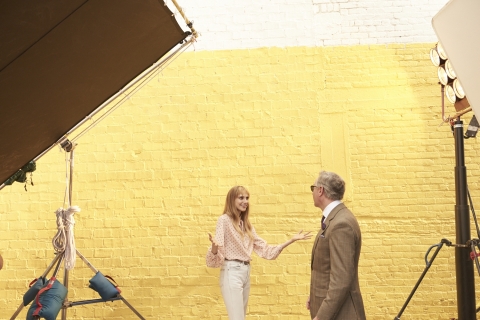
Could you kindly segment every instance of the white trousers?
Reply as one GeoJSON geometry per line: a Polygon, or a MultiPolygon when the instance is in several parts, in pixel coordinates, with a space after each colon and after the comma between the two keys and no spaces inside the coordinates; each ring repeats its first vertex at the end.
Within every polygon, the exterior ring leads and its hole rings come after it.
{"type": "Polygon", "coordinates": [[[234,261],[228,261],[226,260],[221,268],[220,277],[220,286],[225,305],[228,313],[229,320],[244,320],[246,316],[250,287],[250,265],[246,265],[240,262],[234,261]]]}

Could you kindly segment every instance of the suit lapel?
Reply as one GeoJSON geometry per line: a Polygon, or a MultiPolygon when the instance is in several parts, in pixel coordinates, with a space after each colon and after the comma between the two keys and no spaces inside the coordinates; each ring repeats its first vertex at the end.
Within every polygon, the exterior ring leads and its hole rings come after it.
{"type": "Polygon", "coordinates": [[[321,229],[317,234],[317,236],[316,236],[314,244],[312,248],[311,263],[311,268],[313,268],[314,257],[316,248],[320,237],[321,237],[322,233],[323,233],[321,229]]]}
{"type": "Polygon", "coordinates": [[[330,213],[327,218],[324,222],[326,225],[325,229],[322,231],[325,232],[330,224],[330,223],[336,216],[341,210],[345,208],[345,205],[342,203],[341,203],[335,207],[330,213]]]}
{"type": "Polygon", "coordinates": [[[321,237],[325,237],[325,233],[330,223],[335,217],[345,206],[343,203],[341,203],[335,207],[324,221],[325,225],[326,225],[324,230],[320,229],[315,239],[314,246],[312,247],[311,264],[311,268],[313,268],[313,265],[315,253],[316,248],[321,237]]]}

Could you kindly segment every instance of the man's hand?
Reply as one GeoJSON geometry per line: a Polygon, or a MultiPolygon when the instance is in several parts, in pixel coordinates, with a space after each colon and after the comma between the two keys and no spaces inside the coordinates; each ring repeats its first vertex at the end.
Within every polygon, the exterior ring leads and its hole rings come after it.
{"type": "MultiPolygon", "coordinates": [[[[310,310],[310,296],[309,296],[306,302],[306,306],[307,310],[310,310]]],[[[319,320],[318,317],[316,317],[311,320],[319,320]]]]}

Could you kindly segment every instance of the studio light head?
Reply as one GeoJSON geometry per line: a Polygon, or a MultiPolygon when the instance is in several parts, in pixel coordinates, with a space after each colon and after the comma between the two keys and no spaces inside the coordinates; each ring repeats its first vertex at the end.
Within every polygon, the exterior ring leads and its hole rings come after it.
{"type": "Polygon", "coordinates": [[[454,104],[456,101],[457,103],[457,98],[454,91],[453,87],[449,84],[445,86],[445,95],[450,102],[454,104]]]}
{"type": "Polygon", "coordinates": [[[455,105],[456,112],[462,111],[470,106],[466,97],[463,87],[457,77],[457,75],[454,69],[451,61],[448,57],[440,42],[438,42],[435,47],[430,50],[430,57],[432,62],[437,68],[437,74],[440,84],[445,88],[444,92],[446,97],[451,103],[455,105]]]}
{"type": "Polygon", "coordinates": [[[444,67],[447,75],[448,75],[448,77],[452,79],[456,79],[457,76],[456,75],[454,71],[450,60],[447,60],[445,63],[444,67]]]}
{"type": "Polygon", "coordinates": [[[461,84],[460,83],[459,79],[455,79],[452,86],[456,96],[461,99],[465,98],[466,96],[463,88],[461,84]]]}
{"type": "Polygon", "coordinates": [[[448,75],[446,71],[446,70],[443,65],[441,66],[439,66],[437,70],[437,75],[441,84],[445,86],[446,85],[450,82],[451,82],[451,80],[448,75]]]}
{"type": "Polygon", "coordinates": [[[439,66],[444,64],[447,59],[446,53],[440,43],[437,43],[435,47],[430,50],[430,58],[433,64],[438,67],[439,66]]]}
{"type": "Polygon", "coordinates": [[[478,30],[480,30],[480,1],[474,0],[450,0],[445,5],[432,19],[432,26],[437,36],[439,43],[430,52],[430,58],[433,64],[438,67],[443,64],[448,77],[454,81],[448,84],[453,88],[445,87],[445,93],[449,101],[454,101],[456,110],[460,113],[459,108],[470,108],[475,114],[480,113],[480,91],[477,86],[480,82],[480,41],[478,41],[478,30]],[[468,97],[468,103],[465,101],[468,97]]]}

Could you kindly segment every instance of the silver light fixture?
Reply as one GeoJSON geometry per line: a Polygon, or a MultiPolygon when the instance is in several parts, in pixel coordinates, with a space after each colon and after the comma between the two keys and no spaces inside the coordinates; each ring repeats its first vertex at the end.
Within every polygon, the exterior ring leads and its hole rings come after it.
{"type": "Polygon", "coordinates": [[[465,93],[463,88],[458,79],[455,79],[452,85],[456,96],[460,99],[466,98],[465,97],[465,93]]]}
{"type": "Polygon", "coordinates": [[[445,61],[441,59],[435,47],[430,50],[430,58],[433,64],[434,65],[438,67],[439,66],[445,61]]]}
{"type": "Polygon", "coordinates": [[[445,87],[445,94],[447,98],[450,102],[454,104],[456,101],[457,103],[457,97],[454,90],[452,85],[451,84],[447,84],[445,87]]]}
{"type": "Polygon", "coordinates": [[[450,80],[447,73],[445,68],[443,67],[445,66],[439,66],[437,72],[438,77],[441,84],[443,85],[447,85],[450,81],[450,80]]]}
{"type": "Polygon", "coordinates": [[[447,55],[443,47],[439,41],[436,46],[436,50],[441,59],[446,60],[448,59],[447,55]]]}
{"type": "Polygon", "coordinates": [[[457,77],[455,73],[450,60],[447,60],[444,67],[445,67],[446,72],[449,78],[454,79],[457,77]]]}

